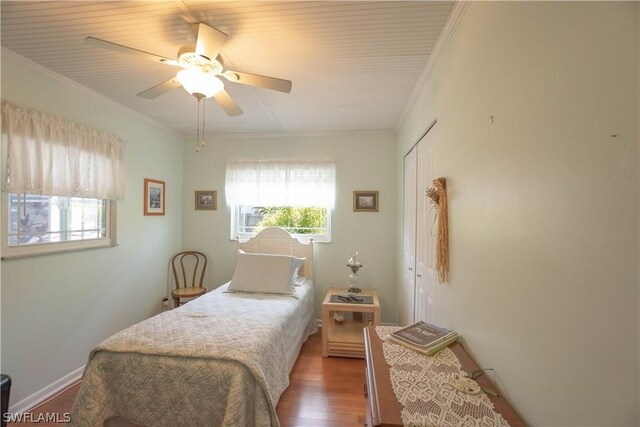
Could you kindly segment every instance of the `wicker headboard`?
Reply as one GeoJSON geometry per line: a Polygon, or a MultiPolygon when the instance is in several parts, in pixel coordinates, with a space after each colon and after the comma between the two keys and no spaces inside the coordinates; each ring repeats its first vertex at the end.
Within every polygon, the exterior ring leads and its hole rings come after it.
{"type": "Polygon", "coordinates": [[[308,278],[312,278],[313,266],[313,242],[306,244],[300,242],[283,229],[275,227],[269,227],[261,231],[254,237],[245,242],[237,241],[237,248],[250,253],[259,253],[283,255],[290,255],[307,258],[299,271],[299,275],[308,278]]]}

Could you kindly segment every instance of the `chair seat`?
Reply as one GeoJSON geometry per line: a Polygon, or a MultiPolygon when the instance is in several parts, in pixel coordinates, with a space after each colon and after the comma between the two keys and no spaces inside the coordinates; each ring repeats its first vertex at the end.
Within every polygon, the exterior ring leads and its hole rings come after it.
{"type": "Polygon", "coordinates": [[[202,295],[206,293],[207,289],[203,287],[181,287],[183,288],[176,289],[171,292],[172,297],[183,298],[187,298],[196,297],[202,295]]]}

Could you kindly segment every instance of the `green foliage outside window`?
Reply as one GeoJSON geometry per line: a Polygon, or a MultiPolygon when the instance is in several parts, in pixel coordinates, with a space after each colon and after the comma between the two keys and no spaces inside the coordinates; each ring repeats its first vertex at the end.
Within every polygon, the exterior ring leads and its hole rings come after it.
{"type": "Polygon", "coordinates": [[[263,219],[256,225],[259,227],[268,227],[272,226],[286,228],[290,233],[297,234],[314,234],[323,232],[327,225],[327,212],[326,208],[301,207],[265,207],[259,209],[263,219]]]}

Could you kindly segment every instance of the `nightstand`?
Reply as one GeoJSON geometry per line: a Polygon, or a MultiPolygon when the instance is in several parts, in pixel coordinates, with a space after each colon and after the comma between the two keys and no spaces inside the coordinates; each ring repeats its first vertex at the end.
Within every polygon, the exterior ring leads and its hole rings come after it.
{"type": "Polygon", "coordinates": [[[377,291],[373,289],[366,289],[356,296],[369,298],[370,303],[348,303],[331,300],[333,295],[347,295],[346,289],[340,288],[330,288],[322,304],[322,345],[323,357],[335,356],[361,358],[365,357],[363,328],[370,325],[374,326],[380,324],[380,308],[377,291]],[[336,314],[338,319],[333,318],[336,314]]]}

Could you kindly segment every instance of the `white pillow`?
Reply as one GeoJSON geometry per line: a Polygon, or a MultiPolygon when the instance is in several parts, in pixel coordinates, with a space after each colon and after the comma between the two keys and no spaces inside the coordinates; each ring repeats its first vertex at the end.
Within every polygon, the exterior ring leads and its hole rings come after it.
{"type": "Polygon", "coordinates": [[[246,253],[239,249],[236,267],[234,274],[228,289],[233,291],[248,292],[273,293],[292,293],[298,269],[304,264],[305,258],[300,258],[284,255],[261,254],[253,253],[246,253]]]}

